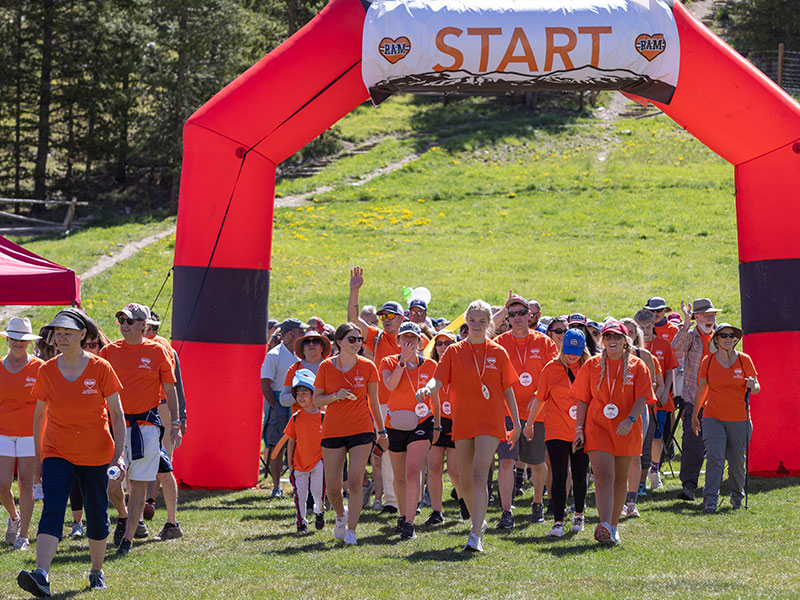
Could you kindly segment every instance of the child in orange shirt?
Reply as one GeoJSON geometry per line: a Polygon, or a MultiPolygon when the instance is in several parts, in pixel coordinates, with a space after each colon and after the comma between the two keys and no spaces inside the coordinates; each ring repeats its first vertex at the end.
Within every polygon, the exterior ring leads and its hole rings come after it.
{"type": "Polygon", "coordinates": [[[300,369],[294,375],[291,392],[301,409],[293,414],[283,433],[289,437],[288,446],[288,461],[292,466],[290,481],[294,489],[294,496],[298,533],[307,532],[308,522],[306,518],[309,487],[314,500],[315,528],[320,531],[324,526],[324,507],[323,503],[324,479],[321,444],[323,413],[312,404],[315,374],[307,369],[300,369]]]}

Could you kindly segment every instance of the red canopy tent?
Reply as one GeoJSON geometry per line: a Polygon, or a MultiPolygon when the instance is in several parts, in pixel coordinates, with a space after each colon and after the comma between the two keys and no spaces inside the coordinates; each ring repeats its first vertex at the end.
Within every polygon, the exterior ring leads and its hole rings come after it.
{"type": "Polygon", "coordinates": [[[0,235],[0,305],[69,305],[73,303],[80,306],[80,278],[73,271],[41,257],[13,243],[0,235]]]}

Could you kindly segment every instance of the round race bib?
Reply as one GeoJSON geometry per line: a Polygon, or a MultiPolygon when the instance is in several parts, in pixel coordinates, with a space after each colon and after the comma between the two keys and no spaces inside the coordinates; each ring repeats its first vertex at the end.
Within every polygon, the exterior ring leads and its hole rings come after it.
{"type": "Polygon", "coordinates": [[[487,386],[484,384],[481,389],[484,398],[488,400],[490,397],[490,392],[487,386]]]}
{"type": "Polygon", "coordinates": [[[424,418],[429,414],[429,410],[427,405],[423,403],[418,403],[415,407],[415,414],[420,418],[424,418]]]}
{"type": "Polygon", "coordinates": [[[604,407],[603,412],[607,419],[613,419],[617,417],[619,413],[618,407],[614,403],[609,403],[604,407]]]}
{"type": "Polygon", "coordinates": [[[523,372],[519,377],[519,381],[521,385],[527,387],[531,385],[532,383],[532,378],[531,374],[527,372],[523,372]]]}
{"type": "Polygon", "coordinates": [[[569,408],[569,415],[571,419],[576,420],[577,420],[577,407],[578,406],[574,405],[569,408]]]}
{"type": "Polygon", "coordinates": [[[449,401],[443,401],[441,405],[442,410],[443,414],[448,415],[452,414],[451,413],[451,405],[449,401]]]}

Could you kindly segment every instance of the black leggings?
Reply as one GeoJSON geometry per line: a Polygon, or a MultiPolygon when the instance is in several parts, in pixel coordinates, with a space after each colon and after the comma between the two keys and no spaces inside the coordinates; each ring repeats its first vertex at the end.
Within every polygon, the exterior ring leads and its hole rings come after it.
{"type": "Polygon", "coordinates": [[[73,485],[70,494],[70,506],[72,511],[83,511],[83,499],[81,491],[78,477],[76,476],[73,481],[73,485]]]}
{"type": "Polygon", "coordinates": [[[563,522],[564,518],[567,492],[566,487],[568,467],[571,463],[575,509],[576,513],[583,513],[585,508],[585,501],[587,490],[587,477],[589,462],[588,456],[581,447],[577,452],[572,453],[572,443],[564,440],[547,440],[546,444],[552,470],[551,507],[553,511],[555,522],[563,522]]]}

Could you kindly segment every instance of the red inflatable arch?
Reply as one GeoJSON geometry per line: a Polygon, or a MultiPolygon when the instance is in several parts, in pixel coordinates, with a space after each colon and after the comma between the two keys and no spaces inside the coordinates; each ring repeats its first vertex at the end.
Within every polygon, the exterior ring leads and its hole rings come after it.
{"type": "MultiPolygon", "coordinates": [[[[189,119],[184,130],[184,152],[175,258],[173,337],[180,356],[191,416],[191,428],[176,456],[176,472],[183,487],[240,488],[257,484],[262,410],[259,370],[265,351],[275,167],[368,98],[360,69],[365,5],[359,0],[332,0],[316,18],[215,96],[189,119]]],[[[678,1],[672,8],[680,37],[681,59],[678,83],[670,104],[657,106],[719,155],[735,165],[735,174],[744,350],[753,355],[763,388],[751,410],[756,425],[751,448],[750,472],[761,475],[800,474],[800,447],[793,438],[800,427],[800,302],[796,301],[800,276],[800,201],[800,106],[693,17],[678,1]]]]}

